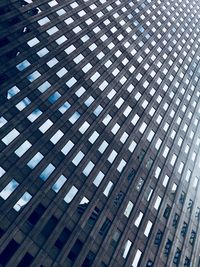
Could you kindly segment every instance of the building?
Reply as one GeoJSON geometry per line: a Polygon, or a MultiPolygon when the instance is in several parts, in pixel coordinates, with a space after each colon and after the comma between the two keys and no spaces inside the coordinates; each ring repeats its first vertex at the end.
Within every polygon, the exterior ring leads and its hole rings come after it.
{"type": "Polygon", "coordinates": [[[0,210],[0,266],[25,267],[29,266],[44,267],[91,267],[169,266],[200,267],[199,257],[200,243],[199,239],[200,199],[199,195],[200,161],[199,147],[200,143],[200,88],[199,84],[200,68],[200,2],[195,0],[25,0],[0,0],[1,23],[0,50],[1,71],[0,106],[0,210]]]}

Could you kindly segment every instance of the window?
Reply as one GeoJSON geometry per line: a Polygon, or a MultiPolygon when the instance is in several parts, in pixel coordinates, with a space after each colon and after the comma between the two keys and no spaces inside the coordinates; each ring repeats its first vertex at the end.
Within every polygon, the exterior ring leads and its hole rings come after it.
{"type": "Polygon", "coordinates": [[[47,90],[48,90],[49,87],[50,89],[51,84],[47,81],[45,82],[38,87],[38,90],[42,93],[43,93],[47,90]]]}
{"type": "Polygon", "coordinates": [[[54,245],[59,249],[62,249],[65,244],[69,238],[71,233],[71,231],[67,228],[65,227],[56,241],[54,245]]]}
{"type": "Polygon", "coordinates": [[[54,144],[55,144],[61,139],[64,134],[61,130],[58,130],[50,139],[50,141],[54,144]]]}
{"type": "Polygon", "coordinates": [[[14,179],[12,179],[7,185],[0,193],[0,197],[1,197],[5,200],[10,196],[19,185],[19,183],[14,179]]]}
{"type": "Polygon", "coordinates": [[[83,246],[83,242],[81,242],[78,238],[70,251],[68,255],[68,258],[73,262],[76,260],[83,246]]]}
{"type": "Polygon", "coordinates": [[[159,137],[155,145],[155,147],[158,151],[162,143],[162,141],[159,137]]]}
{"type": "Polygon", "coordinates": [[[159,176],[161,171],[161,168],[158,166],[155,171],[155,177],[157,180],[159,176]]]}
{"type": "Polygon", "coordinates": [[[32,212],[28,219],[28,223],[29,222],[33,225],[35,225],[39,220],[44,213],[45,212],[45,208],[42,204],[38,204],[34,211],[32,212]]]}
{"type": "Polygon", "coordinates": [[[147,126],[147,125],[144,121],[139,129],[140,133],[143,134],[147,126]]]}
{"type": "Polygon", "coordinates": [[[20,71],[22,71],[29,66],[30,66],[30,62],[28,60],[24,60],[24,61],[20,63],[15,67],[20,71]]]}
{"type": "Polygon", "coordinates": [[[117,123],[116,123],[111,130],[111,132],[115,135],[118,131],[120,129],[120,125],[117,123]]]}
{"type": "Polygon", "coordinates": [[[64,201],[68,204],[72,201],[76,194],[77,194],[78,190],[75,186],[72,186],[70,190],[68,192],[64,198],[64,201]]]}
{"type": "Polygon", "coordinates": [[[51,28],[46,31],[49,35],[51,35],[57,32],[58,31],[60,30],[55,26],[51,28]]]}
{"type": "Polygon", "coordinates": [[[99,116],[100,113],[102,112],[103,108],[101,105],[98,105],[96,109],[93,111],[94,115],[99,116]]]}
{"type": "Polygon", "coordinates": [[[164,255],[167,256],[169,255],[172,245],[172,241],[169,239],[168,239],[165,245],[164,251],[164,255]]]}
{"type": "Polygon", "coordinates": [[[19,148],[15,150],[15,154],[19,157],[22,157],[23,155],[32,145],[30,142],[26,140],[19,148]]]}
{"type": "Polygon", "coordinates": [[[109,195],[114,184],[110,181],[109,181],[103,193],[107,198],[108,196],[109,195]]]}
{"type": "Polygon", "coordinates": [[[108,143],[104,140],[98,149],[99,152],[102,153],[105,151],[108,145],[108,143]]]}
{"type": "Polygon", "coordinates": [[[69,88],[73,86],[77,81],[77,80],[73,77],[67,81],[66,84],[69,88]]]}
{"type": "Polygon", "coordinates": [[[128,137],[128,134],[125,132],[124,132],[121,137],[120,140],[123,144],[125,143],[128,137]]]}
{"type": "Polygon", "coordinates": [[[96,177],[95,178],[93,182],[93,183],[97,188],[99,186],[103,179],[105,175],[100,171],[96,177]]]}
{"type": "Polygon", "coordinates": [[[41,19],[38,21],[38,22],[40,26],[42,26],[51,21],[47,18],[49,17],[45,17],[41,19]]]}
{"type": "Polygon", "coordinates": [[[35,109],[27,118],[30,122],[34,122],[42,113],[42,111],[38,109],[35,109]]]}
{"type": "Polygon", "coordinates": [[[61,149],[61,152],[65,155],[67,155],[72,148],[73,148],[74,144],[70,139],[65,146],[61,149]]]}
{"type": "Polygon", "coordinates": [[[45,133],[53,124],[53,122],[52,121],[48,119],[49,120],[45,121],[46,122],[42,124],[39,128],[39,130],[43,133],[45,133]]]}
{"type": "Polygon", "coordinates": [[[91,160],[86,166],[83,171],[83,174],[86,176],[88,176],[91,172],[95,165],[94,164],[91,160]]]}
{"type": "Polygon", "coordinates": [[[147,138],[148,141],[151,142],[155,134],[152,130],[151,130],[148,135],[147,138]]]}
{"type": "Polygon", "coordinates": [[[139,226],[143,217],[143,214],[140,210],[139,214],[136,219],[134,223],[136,227],[140,227],[139,226]]]}
{"type": "Polygon", "coordinates": [[[31,200],[32,196],[27,192],[25,192],[22,196],[13,207],[17,212],[21,210],[21,208],[22,208],[31,200]]]}
{"type": "Polygon", "coordinates": [[[148,222],[145,229],[144,234],[147,238],[148,237],[151,230],[152,226],[153,225],[151,221],[148,221],[148,222]]]}
{"type": "Polygon", "coordinates": [[[20,133],[15,129],[14,129],[8,133],[2,140],[3,143],[7,145],[9,145],[20,133]]]}
{"type": "Polygon", "coordinates": [[[93,103],[95,99],[91,96],[89,98],[88,97],[84,103],[88,108],[92,103],[93,103]]]}
{"type": "Polygon", "coordinates": [[[171,162],[171,164],[173,167],[176,161],[177,157],[174,153],[172,157],[170,164],[171,162]]]}
{"type": "Polygon", "coordinates": [[[45,56],[49,51],[47,48],[44,48],[40,50],[37,52],[37,54],[40,58],[41,57],[45,56]]]}
{"type": "Polygon", "coordinates": [[[166,187],[168,183],[169,179],[169,176],[165,175],[163,181],[163,183],[162,183],[164,187],[166,187]]]}
{"type": "Polygon", "coordinates": [[[86,120],[79,129],[79,130],[83,135],[87,129],[88,129],[90,125],[86,120]]]}
{"type": "Polygon", "coordinates": [[[99,232],[100,235],[105,236],[107,233],[111,224],[111,220],[107,218],[106,219],[100,229],[99,232]]]}
{"type": "Polygon", "coordinates": [[[181,255],[181,251],[178,247],[174,256],[173,262],[177,267],[179,264],[179,263],[181,255]]]}
{"type": "Polygon", "coordinates": [[[137,267],[142,254],[142,252],[138,249],[137,249],[134,259],[132,263],[132,267],[137,267]]]}
{"type": "Polygon", "coordinates": [[[31,103],[30,99],[26,97],[22,100],[17,104],[16,103],[16,108],[21,111],[31,103]]]}
{"type": "Polygon", "coordinates": [[[4,117],[0,117],[0,128],[2,128],[7,122],[7,121],[4,117]]]}
{"type": "MultiPolygon", "coordinates": [[[[63,114],[71,107],[71,104],[70,103],[66,101],[58,110],[63,114]]],[[[77,111],[77,113],[75,112],[76,113],[75,116],[78,117],[77,120],[80,116],[80,115],[77,111]]]]}
{"type": "Polygon", "coordinates": [[[26,164],[32,169],[34,169],[44,157],[40,152],[35,153],[37,154],[26,164]]]}
{"type": "Polygon", "coordinates": [[[17,250],[19,248],[19,244],[13,239],[11,239],[11,240],[5,248],[0,255],[0,263],[2,266],[6,266],[7,264],[7,263],[17,250]]]}
{"type": "Polygon", "coordinates": [[[114,163],[113,162],[115,159],[118,153],[114,150],[113,150],[110,155],[109,154],[108,160],[110,163],[114,163]]]}
{"type": "Polygon", "coordinates": [[[133,152],[134,151],[136,146],[137,146],[137,143],[133,140],[128,148],[130,152],[133,152]]]}
{"type": "MultiPolygon", "coordinates": [[[[66,68],[62,67],[64,68],[60,69],[57,73],[56,71],[56,75],[60,78],[64,76],[68,71],[67,72],[66,68]]],[[[56,91],[57,96],[57,100],[60,96],[61,95],[57,92],[56,91]],[[59,96],[57,95],[59,94],[59,96]]]]}
{"type": "Polygon", "coordinates": [[[140,117],[136,114],[135,114],[131,122],[134,126],[135,126],[138,121],[140,117]]]}
{"type": "Polygon", "coordinates": [[[155,209],[158,210],[161,203],[162,198],[159,196],[157,196],[154,206],[155,209]]]}
{"type": "Polygon", "coordinates": [[[111,246],[115,248],[117,245],[121,235],[121,231],[119,229],[115,230],[115,231],[112,237],[111,242],[110,241],[111,246]]]}
{"type": "Polygon", "coordinates": [[[139,178],[136,184],[136,190],[139,192],[141,189],[144,183],[144,179],[140,178],[139,178]]]}
{"type": "Polygon", "coordinates": [[[169,148],[170,147],[166,146],[163,152],[163,156],[166,158],[168,154],[169,150],[169,148]]]}
{"type": "Polygon", "coordinates": [[[54,184],[53,183],[52,190],[55,191],[57,194],[59,191],[67,180],[67,178],[63,175],[62,174],[54,184]]]}
{"type": "Polygon", "coordinates": [[[0,168],[0,177],[1,177],[5,174],[5,170],[1,167],[0,168]]]}
{"type": "Polygon", "coordinates": [[[48,163],[48,165],[43,171],[40,175],[40,179],[43,179],[41,180],[46,181],[53,172],[55,170],[55,166],[54,165],[50,163],[49,165],[48,163]]]}
{"type": "Polygon", "coordinates": [[[34,258],[31,254],[27,252],[23,257],[22,259],[17,266],[17,267],[21,267],[30,266],[32,262],[34,259],[34,258]]]}
{"type": "Polygon", "coordinates": [[[131,247],[132,243],[130,240],[127,240],[125,244],[123,253],[123,257],[125,260],[127,256],[131,247]]]}
{"type": "Polygon", "coordinates": [[[124,212],[124,215],[128,218],[129,217],[134,205],[131,201],[129,201],[126,208],[124,212]]]}
{"type": "Polygon", "coordinates": [[[118,171],[121,172],[122,172],[122,171],[124,168],[126,164],[126,161],[122,159],[119,164],[117,168],[118,171]]]}
{"type": "Polygon", "coordinates": [[[31,47],[32,47],[39,43],[40,42],[36,37],[32,39],[27,42],[27,44],[31,47]]]}

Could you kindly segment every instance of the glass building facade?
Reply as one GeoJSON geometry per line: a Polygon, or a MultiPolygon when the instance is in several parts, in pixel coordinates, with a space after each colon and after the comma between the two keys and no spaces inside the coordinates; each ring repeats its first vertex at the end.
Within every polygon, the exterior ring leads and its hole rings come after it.
{"type": "Polygon", "coordinates": [[[35,266],[40,267],[151,267],[199,267],[200,243],[199,239],[200,203],[199,185],[200,173],[200,81],[200,2],[195,0],[14,0],[0,0],[0,152],[0,266],[17,267],[35,266]]]}

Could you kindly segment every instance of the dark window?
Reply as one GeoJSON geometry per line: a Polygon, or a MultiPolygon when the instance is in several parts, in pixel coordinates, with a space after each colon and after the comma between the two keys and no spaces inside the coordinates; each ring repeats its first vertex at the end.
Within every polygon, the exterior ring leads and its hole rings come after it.
{"type": "Polygon", "coordinates": [[[173,224],[172,222],[173,227],[177,228],[179,219],[179,216],[176,212],[173,219],[173,224]]]}
{"type": "Polygon", "coordinates": [[[121,231],[120,231],[117,229],[114,233],[111,240],[111,246],[115,248],[117,245],[121,235],[121,231]]]}
{"type": "Polygon", "coordinates": [[[186,255],[184,263],[184,267],[189,267],[190,265],[190,260],[186,255]]]}
{"type": "Polygon", "coordinates": [[[25,267],[30,266],[30,265],[32,262],[34,258],[31,254],[27,253],[25,255],[17,266],[18,267],[25,267]]]}
{"type": "Polygon", "coordinates": [[[183,206],[185,199],[185,195],[186,195],[182,190],[179,200],[179,201],[183,206]]]}
{"type": "Polygon", "coordinates": [[[136,174],[136,170],[132,169],[133,170],[129,173],[127,177],[128,181],[132,181],[136,174]]]}
{"type": "Polygon", "coordinates": [[[124,194],[121,190],[116,196],[114,200],[114,205],[118,207],[121,203],[124,197],[124,194]]]}
{"type": "Polygon", "coordinates": [[[142,149],[140,153],[137,157],[140,163],[142,161],[146,153],[143,149],[142,149]]]}
{"type": "Polygon", "coordinates": [[[149,260],[148,261],[146,265],[146,267],[153,267],[153,261],[149,260]]]}
{"type": "Polygon", "coordinates": [[[147,160],[146,167],[149,171],[150,170],[152,166],[154,161],[153,160],[152,158],[151,158],[147,160]]]}
{"type": "Polygon", "coordinates": [[[168,219],[171,211],[171,208],[168,204],[167,207],[165,209],[163,216],[165,219],[168,219]]]}
{"type": "Polygon", "coordinates": [[[180,260],[181,252],[181,251],[178,247],[177,249],[173,260],[173,262],[177,267],[178,265],[180,260]]]}
{"type": "Polygon", "coordinates": [[[164,251],[164,255],[168,256],[170,252],[172,244],[172,241],[169,239],[168,239],[165,245],[164,251]]]}
{"type": "Polygon", "coordinates": [[[99,234],[103,236],[106,235],[111,224],[111,220],[107,218],[106,219],[103,224],[99,232],[99,234]]]}
{"type": "Polygon", "coordinates": [[[190,213],[191,213],[193,205],[193,202],[190,198],[188,205],[187,209],[188,209],[190,213]]]}
{"type": "Polygon", "coordinates": [[[57,248],[62,249],[65,244],[67,241],[71,233],[71,231],[69,229],[65,228],[64,229],[61,233],[58,239],[56,240],[55,245],[57,248]]]}
{"type": "Polygon", "coordinates": [[[100,211],[96,206],[88,220],[88,224],[92,226],[94,225],[97,220],[100,213],[100,211]]]}
{"type": "Polygon", "coordinates": [[[194,245],[195,240],[196,236],[196,233],[193,229],[191,232],[190,241],[189,241],[191,245],[194,245]]]}
{"type": "Polygon", "coordinates": [[[197,208],[197,212],[196,210],[195,216],[198,221],[200,221],[200,208],[198,206],[197,208]]]}
{"type": "Polygon", "coordinates": [[[78,213],[82,215],[86,209],[88,205],[88,203],[83,203],[85,204],[80,204],[77,209],[78,213]]]}
{"type": "Polygon", "coordinates": [[[19,245],[16,241],[12,239],[8,244],[1,254],[0,255],[0,265],[1,263],[4,267],[7,263],[11,258],[16,251],[18,249],[19,245]]]}
{"type": "Polygon", "coordinates": [[[54,216],[52,216],[48,221],[44,227],[41,232],[41,234],[47,238],[49,237],[56,226],[58,222],[58,219],[54,216]]]}
{"type": "Polygon", "coordinates": [[[41,204],[39,204],[36,208],[31,214],[28,219],[29,222],[33,225],[35,225],[38,221],[45,211],[45,207],[41,204]]]}
{"type": "Polygon", "coordinates": [[[94,262],[95,254],[93,252],[89,251],[89,252],[83,263],[81,267],[88,267],[92,266],[93,260],[94,262]]]}
{"type": "Polygon", "coordinates": [[[77,239],[71,250],[68,255],[68,258],[73,261],[75,261],[79,254],[83,246],[83,243],[78,239],[77,239]]]}
{"type": "Polygon", "coordinates": [[[184,238],[187,232],[188,224],[185,222],[184,222],[181,230],[181,234],[184,238]]]}
{"type": "Polygon", "coordinates": [[[155,238],[154,243],[154,244],[158,246],[159,245],[160,245],[162,239],[163,233],[161,230],[158,230],[158,231],[155,238]]]}

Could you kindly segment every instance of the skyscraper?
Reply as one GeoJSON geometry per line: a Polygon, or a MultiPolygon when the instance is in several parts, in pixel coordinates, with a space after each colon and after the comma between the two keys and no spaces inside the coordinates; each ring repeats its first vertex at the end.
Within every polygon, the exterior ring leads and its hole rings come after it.
{"type": "Polygon", "coordinates": [[[200,155],[199,151],[200,139],[200,88],[199,84],[200,70],[200,2],[192,0],[35,0],[0,0],[1,23],[0,48],[1,73],[0,104],[0,242],[0,266],[17,267],[35,266],[40,267],[66,267],[70,266],[91,267],[123,267],[171,266],[200,267],[199,255],[200,245],[199,237],[200,203],[199,189],[200,169],[200,155]]]}

